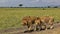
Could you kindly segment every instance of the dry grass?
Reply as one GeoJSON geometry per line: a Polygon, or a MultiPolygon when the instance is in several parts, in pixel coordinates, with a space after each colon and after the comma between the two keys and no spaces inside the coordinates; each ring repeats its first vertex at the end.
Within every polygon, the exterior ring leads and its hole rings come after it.
{"type": "Polygon", "coordinates": [[[0,8],[0,29],[11,28],[12,27],[19,28],[21,26],[20,22],[21,24],[21,19],[25,16],[30,16],[28,15],[33,16],[48,16],[46,15],[50,16],[53,16],[55,19],[55,21],[60,21],[60,9],[58,8],[45,8],[45,10],[44,10],[41,8],[0,8]]]}

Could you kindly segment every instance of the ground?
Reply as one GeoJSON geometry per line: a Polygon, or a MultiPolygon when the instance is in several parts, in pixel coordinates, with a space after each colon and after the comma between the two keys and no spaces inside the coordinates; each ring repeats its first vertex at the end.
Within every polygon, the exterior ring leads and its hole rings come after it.
{"type": "Polygon", "coordinates": [[[60,34],[60,23],[55,23],[54,25],[54,29],[44,30],[40,31],[36,31],[28,32],[24,33],[24,30],[28,29],[26,27],[22,28],[24,27],[16,28],[12,28],[1,30],[0,29],[0,34],[60,34]]]}

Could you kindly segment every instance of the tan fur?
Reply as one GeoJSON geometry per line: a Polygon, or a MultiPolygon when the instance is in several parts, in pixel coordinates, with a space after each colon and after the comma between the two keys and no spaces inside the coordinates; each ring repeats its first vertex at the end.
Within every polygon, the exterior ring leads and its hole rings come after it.
{"type": "Polygon", "coordinates": [[[42,27],[43,29],[47,29],[47,27],[52,28],[53,28],[53,26],[54,18],[51,16],[44,16],[40,17],[30,16],[27,16],[23,17],[22,21],[22,25],[27,26],[28,27],[28,31],[29,30],[33,29],[33,26],[35,26],[34,30],[37,30],[38,26],[40,30],[42,27]]]}
{"type": "Polygon", "coordinates": [[[53,27],[54,18],[51,16],[41,16],[43,17],[38,17],[35,19],[35,23],[36,27],[34,28],[38,27],[39,26],[41,30],[42,27],[42,29],[46,29],[47,31],[47,27],[48,28],[52,29],[53,27]],[[37,18],[38,18],[38,19],[37,20],[37,18]],[[37,25],[38,25],[38,26],[37,26],[37,25]]]}
{"type": "Polygon", "coordinates": [[[46,24],[46,29],[49,28],[53,29],[51,28],[53,28],[54,18],[51,16],[42,16],[44,17],[40,17],[41,21],[45,26],[46,24]]]}
{"type": "Polygon", "coordinates": [[[27,16],[23,18],[22,21],[22,25],[26,26],[25,25],[28,27],[28,30],[31,30],[34,23],[34,21],[36,17],[34,16],[27,16]]]}

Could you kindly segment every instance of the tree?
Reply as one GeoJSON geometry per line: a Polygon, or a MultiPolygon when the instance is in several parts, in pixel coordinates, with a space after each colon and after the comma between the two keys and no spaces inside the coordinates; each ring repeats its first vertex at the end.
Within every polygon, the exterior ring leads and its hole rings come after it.
{"type": "Polygon", "coordinates": [[[24,6],[22,5],[24,4],[19,4],[20,7],[24,6]]]}
{"type": "Polygon", "coordinates": [[[51,8],[49,5],[48,8],[51,8]]]}
{"type": "Polygon", "coordinates": [[[58,6],[54,6],[54,8],[58,8],[58,6]]]}

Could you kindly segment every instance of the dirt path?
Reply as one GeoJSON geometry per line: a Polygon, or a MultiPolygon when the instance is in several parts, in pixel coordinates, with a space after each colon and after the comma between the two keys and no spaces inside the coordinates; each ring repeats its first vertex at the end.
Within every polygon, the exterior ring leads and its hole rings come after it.
{"type": "Polygon", "coordinates": [[[27,29],[26,27],[22,28],[24,27],[18,28],[13,28],[2,30],[0,30],[0,34],[60,34],[60,23],[56,24],[54,24],[54,28],[55,27],[53,30],[49,30],[37,31],[32,32],[28,33],[23,33],[24,30],[27,29]]]}

